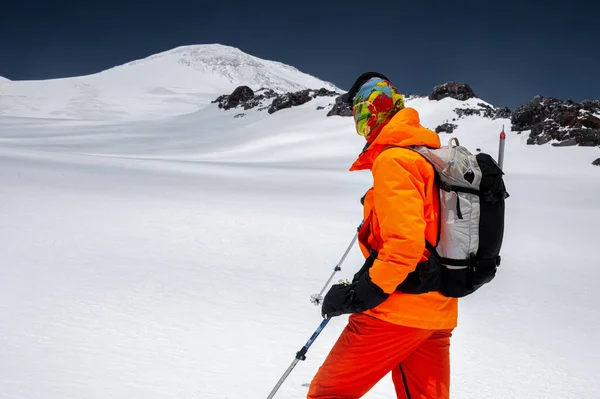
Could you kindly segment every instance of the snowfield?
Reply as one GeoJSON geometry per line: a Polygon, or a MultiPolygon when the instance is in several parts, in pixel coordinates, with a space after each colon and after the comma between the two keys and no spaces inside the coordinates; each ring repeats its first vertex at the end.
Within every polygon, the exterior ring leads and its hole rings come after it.
{"type": "MultiPolygon", "coordinates": [[[[91,102],[72,100],[72,79],[44,82],[1,82],[2,89],[13,84],[29,89],[0,116],[0,265],[0,395],[1,399],[265,398],[321,320],[319,309],[310,303],[310,295],[319,291],[352,238],[363,214],[359,199],[371,185],[370,173],[346,171],[365,143],[354,131],[351,118],[325,117],[331,99],[323,98],[272,114],[250,109],[243,118],[233,118],[237,110],[223,111],[209,101],[232,89],[225,83],[213,88],[193,88],[207,97],[178,94],[178,107],[152,109],[156,94],[142,94],[143,83],[122,95],[103,88],[97,96],[108,104],[90,114],[91,102]],[[115,118],[114,109],[124,112],[128,118],[115,118]]],[[[444,142],[455,136],[472,151],[478,148],[497,157],[498,134],[504,124],[507,134],[505,168],[508,192],[506,230],[500,272],[494,281],[460,303],[459,322],[452,343],[452,398],[599,398],[600,337],[598,235],[600,220],[600,169],[590,163],[600,156],[598,148],[526,146],[527,133],[510,132],[510,120],[491,120],[473,116],[455,121],[459,126],[452,135],[440,134],[444,142]]],[[[304,398],[311,379],[345,325],[346,316],[331,321],[275,398],[304,398]]],[[[421,113],[423,126],[432,128],[455,117],[452,110],[471,101],[414,99],[407,103],[421,113]]],[[[363,263],[359,249],[354,247],[337,278],[350,278],[363,263]]],[[[394,396],[389,375],[364,397],[374,399],[394,396]]],[[[290,78],[297,85],[311,85],[311,80],[290,78]]],[[[142,69],[150,60],[126,66],[142,69]]],[[[264,79],[277,80],[275,71],[264,79]]]]}

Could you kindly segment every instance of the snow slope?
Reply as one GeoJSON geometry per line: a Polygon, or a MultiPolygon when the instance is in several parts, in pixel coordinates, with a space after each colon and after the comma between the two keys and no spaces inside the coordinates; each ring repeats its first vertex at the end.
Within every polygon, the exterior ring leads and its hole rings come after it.
{"type": "Polygon", "coordinates": [[[249,55],[236,48],[214,44],[180,47],[92,75],[70,78],[39,81],[7,81],[3,83],[0,99],[0,115],[26,117],[107,120],[145,119],[189,113],[204,107],[221,94],[230,93],[238,85],[247,85],[255,89],[266,86],[280,92],[295,91],[307,88],[324,88],[341,91],[333,85],[301,72],[293,67],[249,55]]]}
{"type": "MultiPolygon", "coordinates": [[[[321,320],[319,310],[308,302],[311,294],[318,292],[349,243],[362,216],[359,199],[372,183],[368,172],[346,172],[365,142],[354,133],[351,118],[327,117],[315,108],[333,100],[322,98],[271,115],[253,109],[240,119],[212,104],[194,113],[155,120],[93,121],[0,117],[0,242],[4,243],[0,252],[0,396],[7,399],[120,398],[265,398],[321,320]]],[[[464,145],[496,155],[498,134],[503,124],[507,126],[505,169],[509,193],[503,263],[495,281],[471,297],[461,300],[459,324],[452,341],[452,397],[469,399],[498,398],[600,398],[597,374],[600,369],[598,293],[597,227],[600,222],[599,170],[588,161],[598,156],[598,148],[525,146],[526,135],[509,131],[509,120],[489,120],[474,116],[459,120],[455,134],[464,145]]],[[[303,398],[310,380],[345,325],[346,316],[332,321],[285,383],[276,398],[303,398]]],[[[449,98],[436,103],[416,98],[408,103],[420,112],[424,126],[432,128],[454,117],[452,110],[463,103],[449,98]]],[[[354,247],[338,278],[350,278],[361,265],[361,253],[354,247]]],[[[364,398],[390,398],[394,393],[389,375],[364,398]]]]}

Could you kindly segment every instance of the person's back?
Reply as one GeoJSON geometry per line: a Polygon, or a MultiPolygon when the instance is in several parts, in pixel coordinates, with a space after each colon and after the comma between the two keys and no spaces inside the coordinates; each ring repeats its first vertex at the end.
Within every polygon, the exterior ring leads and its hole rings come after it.
{"type": "Polygon", "coordinates": [[[359,234],[360,247],[367,260],[350,285],[335,284],[325,297],[322,312],[326,318],[351,313],[349,323],[311,383],[307,398],[360,398],[391,370],[398,398],[449,398],[449,344],[451,333],[457,322],[457,299],[445,297],[437,292],[418,295],[402,293],[397,288],[419,263],[430,257],[424,242],[436,242],[439,226],[439,203],[433,167],[423,156],[405,147],[418,145],[439,148],[441,143],[436,133],[421,126],[416,109],[404,108],[404,99],[384,76],[377,74],[360,76],[349,93],[357,130],[369,142],[350,170],[372,170],[373,186],[363,198],[364,218],[359,234]]]}

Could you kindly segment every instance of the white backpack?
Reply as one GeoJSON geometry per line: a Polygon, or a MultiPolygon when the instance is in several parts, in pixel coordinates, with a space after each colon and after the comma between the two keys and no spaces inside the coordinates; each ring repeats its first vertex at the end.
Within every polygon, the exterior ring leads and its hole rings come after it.
{"type": "Polygon", "coordinates": [[[410,148],[425,157],[435,168],[440,201],[440,225],[437,243],[425,243],[432,257],[426,262],[420,263],[417,267],[397,289],[403,292],[418,294],[426,292],[437,291],[448,297],[463,297],[472,293],[494,278],[501,260],[500,253],[504,230],[505,199],[509,197],[504,184],[502,170],[490,155],[483,153],[474,155],[460,145],[457,139],[453,137],[448,145],[437,149],[419,146],[410,148]]]}

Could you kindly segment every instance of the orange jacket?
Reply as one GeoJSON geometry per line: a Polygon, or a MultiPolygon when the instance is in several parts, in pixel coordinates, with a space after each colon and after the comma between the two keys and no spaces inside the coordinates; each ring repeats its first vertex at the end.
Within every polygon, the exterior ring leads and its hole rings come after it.
{"type": "Polygon", "coordinates": [[[364,256],[368,257],[370,249],[378,251],[378,256],[369,272],[371,280],[391,296],[380,305],[364,313],[395,324],[424,329],[452,329],[457,325],[458,299],[448,298],[436,292],[417,295],[402,293],[394,290],[420,262],[426,260],[429,254],[425,247],[425,239],[434,244],[437,238],[439,209],[438,192],[434,185],[434,170],[432,165],[418,153],[402,147],[414,145],[424,145],[434,148],[440,148],[440,140],[436,133],[421,126],[417,110],[404,107],[384,127],[368,148],[358,158],[349,170],[372,169],[373,185],[364,198],[364,223],[359,233],[359,243],[364,256]]]}

